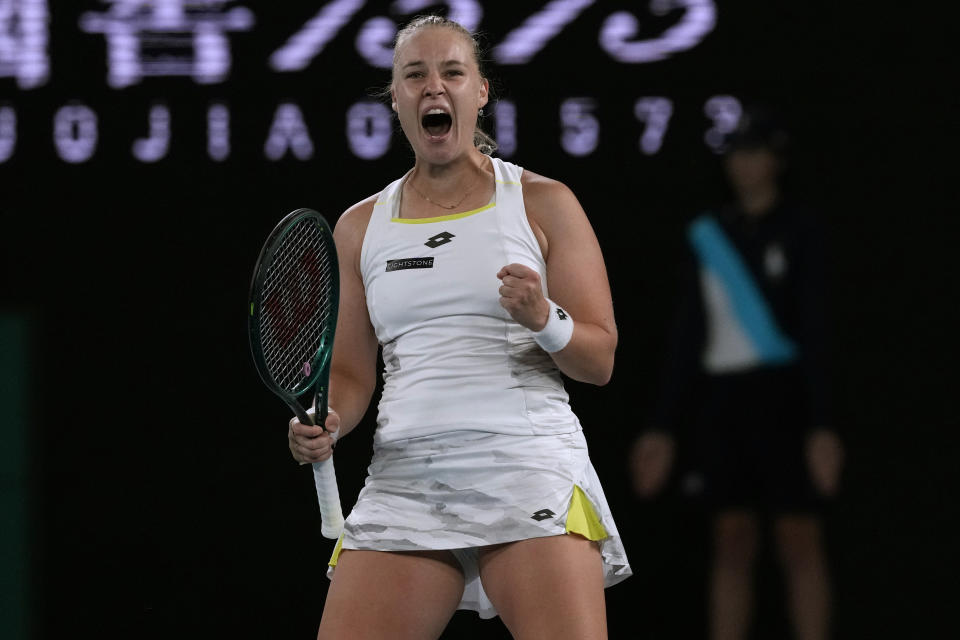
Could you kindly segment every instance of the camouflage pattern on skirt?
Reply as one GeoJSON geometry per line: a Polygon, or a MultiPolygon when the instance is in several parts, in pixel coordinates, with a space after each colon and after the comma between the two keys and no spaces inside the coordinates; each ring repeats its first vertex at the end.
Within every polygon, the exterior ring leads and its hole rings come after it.
{"type": "MultiPolygon", "coordinates": [[[[364,487],[347,519],[339,548],[390,551],[451,549],[464,567],[466,582],[461,608],[478,611],[485,618],[497,615],[481,586],[476,565],[478,547],[526,539],[564,534],[575,485],[581,487],[608,536],[599,540],[604,564],[605,585],[612,586],[632,574],[597,475],[590,461],[582,431],[559,435],[516,436],[463,430],[440,435],[386,443],[377,445],[364,487]]],[[[336,565],[337,550],[330,564],[336,565]]]]}

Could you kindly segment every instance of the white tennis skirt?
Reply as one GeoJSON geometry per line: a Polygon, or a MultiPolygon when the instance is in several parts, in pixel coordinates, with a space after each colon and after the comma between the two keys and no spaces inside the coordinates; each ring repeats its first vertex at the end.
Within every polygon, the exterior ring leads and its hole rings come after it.
{"type": "Polygon", "coordinates": [[[477,557],[479,547],[539,537],[576,533],[599,543],[604,566],[605,586],[614,585],[631,575],[631,569],[595,470],[590,462],[583,432],[579,430],[570,434],[521,436],[462,431],[377,445],[365,484],[345,524],[343,534],[332,556],[327,576],[332,576],[341,549],[390,551],[451,550],[463,566],[466,584],[459,608],[477,611],[483,619],[498,615],[485,593],[478,574],[477,557]]]}

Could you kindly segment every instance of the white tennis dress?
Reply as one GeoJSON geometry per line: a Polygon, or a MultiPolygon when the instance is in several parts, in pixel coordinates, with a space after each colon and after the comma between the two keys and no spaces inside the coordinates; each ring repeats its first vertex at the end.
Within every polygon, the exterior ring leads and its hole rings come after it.
{"type": "Polygon", "coordinates": [[[607,587],[632,574],[598,478],[590,462],[580,423],[570,408],[560,373],[552,358],[535,343],[531,331],[514,321],[499,303],[497,271],[509,263],[522,263],[539,272],[547,294],[546,265],[526,216],[518,166],[492,158],[496,179],[495,198],[489,205],[467,212],[425,219],[402,219],[397,216],[404,177],[390,184],[378,197],[364,238],[360,259],[369,315],[382,349],[385,366],[373,457],[364,487],[347,519],[343,536],[330,562],[333,571],[341,548],[391,551],[452,549],[465,569],[466,586],[460,607],[478,611],[483,618],[497,615],[477,575],[476,549],[486,545],[574,532],[600,542],[607,587]]]}

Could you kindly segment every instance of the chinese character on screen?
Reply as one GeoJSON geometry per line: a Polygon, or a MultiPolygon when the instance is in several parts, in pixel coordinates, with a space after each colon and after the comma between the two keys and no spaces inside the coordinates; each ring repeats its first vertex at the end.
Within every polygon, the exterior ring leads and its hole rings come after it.
{"type": "Polygon", "coordinates": [[[49,55],[47,51],[49,24],[49,14],[46,0],[0,0],[0,77],[15,77],[21,89],[31,89],[45,84],[49,76],[49,55]]]}
{"type": "Polygon", "coordinates": [[[117,89],[137,83],[145,76],[189,76],[199,83],[207,84],[222,82],[229,76],[231,62],[231,54],[226,32],[250,30],[254,23],[253,13],[245,7],[225,8],[232,0],[101,0],[111,8],[101,13],[87,12],[80,17],[80,28],[87,33],[103,33],[107,41],[108,84],[117,89]]]}

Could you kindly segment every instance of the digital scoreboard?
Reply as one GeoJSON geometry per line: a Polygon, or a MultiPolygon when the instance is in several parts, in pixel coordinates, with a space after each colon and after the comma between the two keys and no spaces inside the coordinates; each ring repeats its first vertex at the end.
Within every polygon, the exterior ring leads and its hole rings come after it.
{"type": "Polygon", "coordinates": [[[256,147],[258,159],[245,150],[245,162],[310,161],[336,130],[347,153],[359,162],[382,159],[399,140],[394,114],[370,89],[387,83],[392,60],[392,44],[399,26],[421,12],[440,12],[480,34],[487,50],[495,97],[483,122],[498,140],[500,157],[511,158],[526,143],[542,147],[545,134],[525,132],[523,123],[551,121],[552,141],[566,157],[581,158],[599,153],[604,127],[629,128],[633,153],[647,157],[659,155],[677,118],[685,116],[706,149],[717,150],[740,116],[741,102],[729,90],[690,95],[683,64],[674,67],[680,73],[666,79],[656,72],[647,92],[637,71],[696,56],[717,28],[720,8],[713,0],[650,0],[646,2],[601,2],[594,0],[555,0],[517,4],[456,0],[257,2],[250,0],[110,0],[67,2],[48,0],[0,0],[0,167],[22,155],[69,164],[84,164],[102,156],[147,164],[160,162],[178,151],[192,162],[228,163],[235,157],[238,135],[256,147]],[[615,117],[604,116],[610,94],[619,100],[615,117]],[[505,78],[507,93],[497,96],[497,79],[505,78]],[[120,123],[127,136],[105,134],[120,123]],[[543,103],[548,89],[552,103],[543,103]]]}

